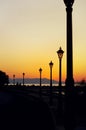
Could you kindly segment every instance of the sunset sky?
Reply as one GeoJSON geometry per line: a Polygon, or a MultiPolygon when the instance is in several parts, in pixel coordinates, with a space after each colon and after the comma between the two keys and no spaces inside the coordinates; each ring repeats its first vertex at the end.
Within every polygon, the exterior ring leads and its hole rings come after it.
{"type": "MultiPolygon", "coordinates": [[[[61,46],[64,51],[64,53],[62,61],[62,79],[65,80],[66,76],[66,13],[65,6],[63,0],[0,0],[0,70],[4,71],[5,72],[11,77],[15,74],[17,78],[22,76],[23,71],[25,73],[25,77],[30,78],[40,77],[39,76],[39,70],[40,66],[43,70],[42,75],[42,77],[49,78],[49,71],[50,73],[49,63],[52,59],[53,64],[54,62],[53,69],[53,79],[58,80],[59,74],[59,61],[56,52],[59,48],[61,46]]],[[[73,65],[74,71],[74,77],[75,81],[79,81],[83,79],[86,79],[86,13],[86,0],[75,0],[73,7],[73,49],[74,62],[73,60],[74,67],[73,65]]]]}

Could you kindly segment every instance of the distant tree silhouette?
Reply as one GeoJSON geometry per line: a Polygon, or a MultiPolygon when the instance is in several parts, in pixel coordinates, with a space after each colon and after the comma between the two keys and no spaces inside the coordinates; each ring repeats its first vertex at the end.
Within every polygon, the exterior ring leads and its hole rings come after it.
{"type": "Polygon", "coordinates": [[[1,71],[0,72],[0,86],[2,86],[9,83],[9,77],[5,72],[1,71]]]}

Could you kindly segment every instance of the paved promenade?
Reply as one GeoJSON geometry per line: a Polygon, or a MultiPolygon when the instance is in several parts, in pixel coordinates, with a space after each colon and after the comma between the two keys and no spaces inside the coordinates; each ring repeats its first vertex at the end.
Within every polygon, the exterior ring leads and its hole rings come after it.
{"type": "MultiPolygon", "coordinates": [[[[70,111],[70,115],[65,115],[65,95],[63,92],[61,100],[59,99],[58,90],[58,89],[53,90],[52,103],[51,105],[50,102],[50,98],[49,87],[45,88],[47,87],[42,88],[41,94],[41,98],[40,95],[40,91],[39,87],[34,87],[36,86],[30,87],[25,87],[19,86],[15,87],[8,86],[10,87],[6,87],[0,91],[0,108],[2,112],[3,113],[4,113],[4,118],[8,119],[7,120],[7,125],[9,124],[8,121],[10,116],[10,122],[12,117],[13,121],[11,122],[14,126],[14,123],[13,122],[18,123],[18,124],[20,127],[20,122],[25,123],[26,125],[25,121],[31,124],[30,118],[34,118],[33,123],[35,122],[36,123],[41,125],[36,126],[40,129],[42,125],[47,126],[43,129],[46,130],[65,130],[65,120],[69,121],[69,126],[72,127],[73,121],[75,124],[74,129],[69,129],[72,130],[86,130],[86,116],[85,99],[85,95],[81,95],[77,97],[75,97],[72,108],[75,110],[73,111],[70,111]],[[17,122],[14,121],[15,118],[17,118],[17,114],[19,115],[18,118],[17,122]],[[74,118],[72,118],[71,113],[73,112],[74,118]],[[23,116],[23,121],[21,121],[20,118],[21,117],[22,119],[23,116]],[[26,121],[26,117],[28,118],[28,122],[26,121]],[[25,115],[25,114],[29,116],[29,118],[26,116],[25,115]],[[36,118],[33,117],[34,114],[36,118]],[[61,103],[61,104],[58,103],[62,102],[61,103]],[[20,119],[19,123],[18,121],[18,119],[19,121],[20,119]],[[27,103],[28,105],[25,104],[27,103]],[[60,110],[59,108],[60,105],[60,110]],[[28,109],[25,108],[27,107],[28,109]],[[35,114],[34,112],[35,110],[35,114]],[[24,115],[23,113],[24,111],[24,115]],[[14,112],[15,114],[13,114],[14,112]],[[22,115],[22,117],[20,116],[22,115]],[[41,124],[40,122],[41,120],[41,124]],[[16,117],[15,116],[16,114],[16,117]],[[70,119],[67,119],[68,118],[70,119]],[[75,120],[72,120],[73,119],[75,120]]],[[[3,120],[3,115],[2,113],[1,116],[3,120]]],[[[32,127],[34,125],[30,125],[31,128],[32,127]]],[[[25,127],[23,126],[21,125],[21,127],[25,127]]],[[[27,125],[25,126],[29,127],[27,125]]]]}

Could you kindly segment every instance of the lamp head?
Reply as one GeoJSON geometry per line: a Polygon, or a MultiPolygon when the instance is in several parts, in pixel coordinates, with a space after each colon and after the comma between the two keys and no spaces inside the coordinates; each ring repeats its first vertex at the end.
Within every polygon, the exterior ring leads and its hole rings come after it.
{"type": "Polygon", "coordinates": [[[74,0],[64,0],[65,5],[68,6],[72,6],[74,2],[74,0]]]}
{"type": "Polygon", "coordinates": [[[50,67],[53,67],[53,63],[52,60],[49,64],[50,67]]]}
{"type": "Polygon", "coordinates": [[[26,73],[23,73],[23,77],[25,74],[26,73]]]}
{"type": "Polygon", "coordinates": [[[15,79],[15,74],[13,76],[15,79]]]}
{"type": "Polygon", "coordinates": [[[61,46],[60,48],[57,52],[59,59],[62,59],[64,51],[61,49],[61,46]]]}
{"type": "Polygon", "coordinates": [[[42,72],[42,68],[41,69],[40,67],[39,72],[42,72]]]}

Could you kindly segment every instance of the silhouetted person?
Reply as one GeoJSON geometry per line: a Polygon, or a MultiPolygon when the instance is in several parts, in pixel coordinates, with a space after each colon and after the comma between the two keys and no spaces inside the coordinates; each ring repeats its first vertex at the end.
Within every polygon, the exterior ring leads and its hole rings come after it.
{"type": "Polygon", "coordinates": [[[13,130],[18,130],[16,129],[21,130],[21,129],[24,130],[55,130],[54,120],[53,119],[50,111],[46,103],[44,103],[44,102],[37,99],[31,99],[31,97],[20,96],[18,93],[18,95],[10,92],[11,93],[7,92],[0,92],[0,128],[4,129],[13,130]]]}

